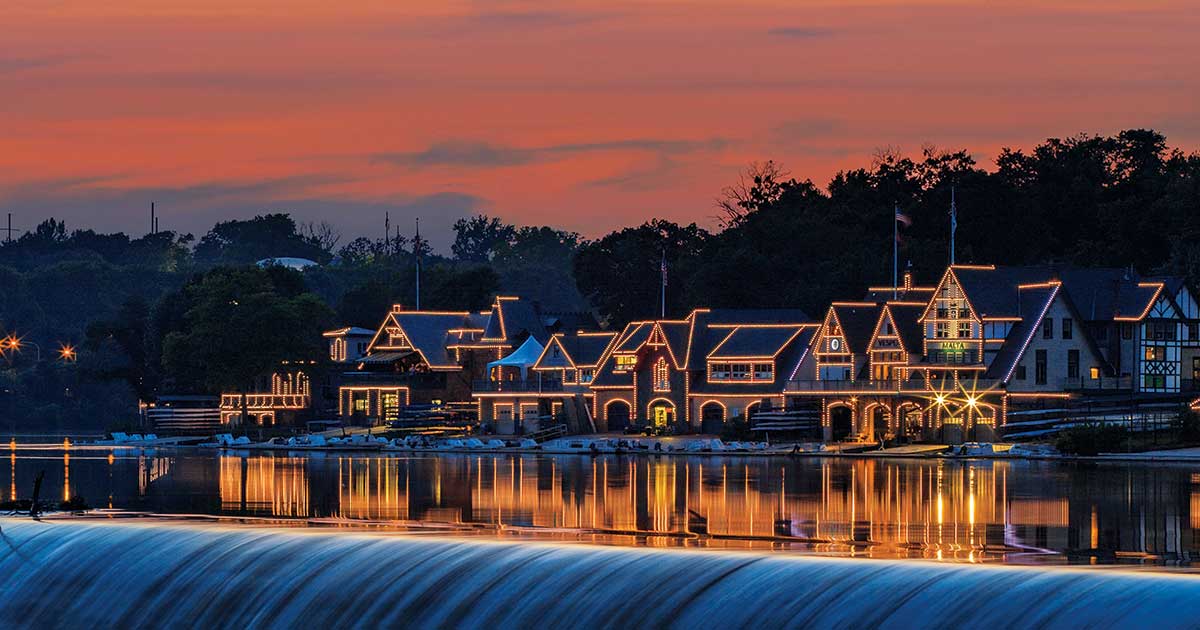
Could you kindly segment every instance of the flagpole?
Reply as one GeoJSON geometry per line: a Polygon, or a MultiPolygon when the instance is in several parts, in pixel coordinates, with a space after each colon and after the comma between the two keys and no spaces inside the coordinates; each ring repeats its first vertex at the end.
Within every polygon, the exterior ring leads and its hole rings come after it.
{"type": "Polygon", "coordinates": [[[898,204],[897,202],[894,207],[893,222],[894,231],[893,246],[893,299],[898,299],[898,219],[899,215],[898,204]]]}
{"type": "Polygon", "coordinates": [[[421,294],[420,287],[421,265],[421,243],[419,231],[419,216],[416,220],[416,229],[414,247],[414,252],[416,256],[416,266],[415,303],[417,312],[421,310],[420,301],[421,294]]]}
{"type": "Polygon", "coordinates": [[[660,314],[661,319],[665,319],[665,302],[666,278],[665,247],[664,247],[661,254],[660,273],[660,297],[661,305],[660,314]]]}
{"type": "Polygon", "coordinates": [[[955,235],[957,227],[955,192],[955,188],[953,185],[951,189],[952,194],[951,207],[951,220],[950,243],[950,264],[955,265],[955,235]]]}

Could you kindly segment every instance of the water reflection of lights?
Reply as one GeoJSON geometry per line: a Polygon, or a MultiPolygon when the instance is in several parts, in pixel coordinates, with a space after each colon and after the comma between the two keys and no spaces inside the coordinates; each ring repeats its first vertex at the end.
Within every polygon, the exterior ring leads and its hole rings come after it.
{"type": "Polygon", "coordinates": [[[1118,552],[1137,561],[1200,550],[1200,475],[1168,468],[1090,468],[1032,463],[875,460],[750,460],[735,458],[663,458],[470,456],[374,456],[292,457],[281,455],[221,456],[133,452],[118,456],[73,445],[68,451],[10,451],[9,477],[0,481],[8,497],[29,493],[38,470],[48,470],[42,496],[83,497],[120,508],[163,509],[167,500],[184,510],[266,516],[460,524],[474,528],[509,530],[540,528],[608,536],[658,545],[786,546],[857,555],[941,557],[951,559],[991,561],[1004,554],[1070,549],[1110,559],[1118,552]]]}
{"type": "MultiPolygon", "coordinates": [[[[868,459],[849,467],[826,460],[816,478],[788,474],[787,467],[759,467],[732,460],[718,465],[663,459],[442,457],[395,458],[338,456],[336,516],[349,519],[483,523],[501,527],[532,527],[673,536],[807,542],[832,551],[868,552],[873,544],[892,549],[935,549],[974,559],[974,551],[1002,540],[988,540],[987,525],[1003,525],[1006,512],[1000,502],[1003,483],[994,472],[1008,463],[963,467],[938,464],[897,466],[868,459]]],[[[312,502],[305,459],[283,457],[221,458],[221,497],[224,508],[280,516],[308,516],[312,502]]]]}

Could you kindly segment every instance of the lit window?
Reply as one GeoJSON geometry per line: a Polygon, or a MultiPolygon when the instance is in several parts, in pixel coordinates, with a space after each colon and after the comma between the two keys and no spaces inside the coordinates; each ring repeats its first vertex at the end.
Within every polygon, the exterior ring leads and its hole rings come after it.
{"type": "Polygon", "coordinates": [[[629,371],[635,368],[637,361],[637,355],[624,354],[615,356],[616,362],[615,371],[629,371]]]}
{"type": "Polygon", "coordinates": [[[1100,377],[1100,369],[1097,367],[1090,367],[1090,378],[1093,380],[1098,380],[1100,377]]]}
{"type": "Polygon", "coordinates": [[[659,358],[654,367],[653,376],[653,380],[654,390],[658,392],[665,392],[670,391],[670,370],[664,358],[659,358]]]}
{"type": "Polygon", "coordinates": [[[1149,361],[1161,361],[1165,360],[1165,347],[1161,346],[1145,346],[1144,360],[1149,361]]]}

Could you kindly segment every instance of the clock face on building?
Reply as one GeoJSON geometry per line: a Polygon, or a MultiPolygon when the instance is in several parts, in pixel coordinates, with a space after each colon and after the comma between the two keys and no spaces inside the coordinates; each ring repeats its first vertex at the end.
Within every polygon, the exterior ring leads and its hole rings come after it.
{"type": "Polygon", "coordinates": [[[829,346],[831,351],[835,351],[835,352],[840,350],[841,342],[839,338],[831,338],[829,341],[829,346]]]}

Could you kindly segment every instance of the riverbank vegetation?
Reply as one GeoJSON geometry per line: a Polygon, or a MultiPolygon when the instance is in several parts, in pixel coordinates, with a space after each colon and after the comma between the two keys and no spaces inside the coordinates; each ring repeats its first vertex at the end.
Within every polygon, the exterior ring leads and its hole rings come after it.
{"type": "Polygon", "coordinates": [[[301,225],[282,212],[220,223],[199,237],[166,231],[139,237],[71,228],[51,218],[0,248],[0,332],[25,338],[30,348],[0,357],[0,406],[13,430],[99,429],[134,415],[137,403],[161,392],[208,392],[245,387],[250,374],[279,359],[321,361],[319,329],[336,324],[374,327],[391,303],[414,304],[416,264],[422,265],[422,308],[483,309],[497,292],[522,295],[553,311],[590,310],[610,327],[657,315],[662,262],[668,268],[667,314],[680,316],[692,307],[799,307],[818,315],[831,300],[858,297],[868,285],[890,282],[894,212],[898,208],[914,220],[901,234],[899,258],[924,282],[933,282],[947,260],[951,190],[958,205],[958,261],[1017,265],[1047,263],[1136,267],[1140,272],[1180,274],[1200,286],[1200,154],[1170,147],[1162,134],[1131,129],[1114,135],[1050,139],[1028,150],[1006,148],[986,169],[967,151],[924,147],[917,155],[882,149],[868,165],[838,173],[822,187],[772,162],[756,163],[694,214],[714,220],[682,225],[656,218],[591,239],[550,226],[517,226],[487,215],[459,220],[451,252],[432,252],[426,242],[394,234],[346,241],[330,225],[301,225]],[[320,264],[300,271],[255,267],[255,261],[281,257],[307,258],[320,264]],[[56,360],[59,343],[80,348],[74,361],[56,360]]]}

